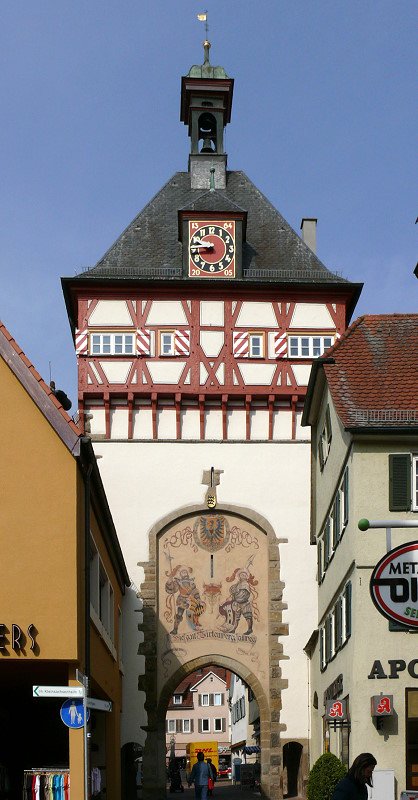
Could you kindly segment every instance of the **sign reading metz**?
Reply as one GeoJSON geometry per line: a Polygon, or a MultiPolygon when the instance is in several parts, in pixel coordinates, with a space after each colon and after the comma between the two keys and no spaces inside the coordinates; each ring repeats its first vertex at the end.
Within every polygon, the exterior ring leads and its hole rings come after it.
{"type": "Polygon", "coordinates": [[[379,562],[374,569],[370,581],[370,591],[372,599],[380,613],[388,619],[414,629],[418,629],[418,542],[414,541],[396,548],[387,553],[379,562]]]}
{"type": "Polygon", "coordinates": [[[203,220],[193,221],[189,220],[189,277],[231,278],[235,277],[235,220],[203,220]]]}

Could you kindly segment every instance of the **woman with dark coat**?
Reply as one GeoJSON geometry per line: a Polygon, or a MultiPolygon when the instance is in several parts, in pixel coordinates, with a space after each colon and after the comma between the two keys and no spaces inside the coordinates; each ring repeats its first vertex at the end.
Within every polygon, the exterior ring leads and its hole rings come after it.
{"type": "Polygon", "coordinates": [[[372,786],[372,774],[377,762],[373,755],[369,753],[361,753],[354,761],[348,772],[347,776],[338,783],[331,800],[367,800],[368,795],[367,786],[372,786]]]}

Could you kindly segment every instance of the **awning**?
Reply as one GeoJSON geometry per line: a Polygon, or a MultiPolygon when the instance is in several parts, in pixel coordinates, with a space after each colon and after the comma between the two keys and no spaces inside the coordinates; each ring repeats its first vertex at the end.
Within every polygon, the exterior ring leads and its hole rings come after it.
{"type": "Polygon", "coordinates": [[[260,747],[258,746],[246,746],[243,748],[243,752],[247,754],[260,753],[260,747]]]}

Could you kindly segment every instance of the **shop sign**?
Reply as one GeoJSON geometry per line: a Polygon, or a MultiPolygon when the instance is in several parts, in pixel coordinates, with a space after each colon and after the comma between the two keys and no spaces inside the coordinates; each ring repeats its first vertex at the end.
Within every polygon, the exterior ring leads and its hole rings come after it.
{"type": "Polygon", "coordinates": [[[34,625],[30,623],[25,633],[18,624],[12,623],[10,630],[5,623],[0,623],[0,653],[7,653],[7,649],[9,646],[17,653],[24,653],[26,645],[28,644],[28,638],[30,641],[29,649],[34,652],[37,646],[36,639],[37,631],[34,625]]]}
{"type": "Polygon", "coordinates": [[[374,660],[372,667],[367,679],[399,679],[399,673],[407,670],[411,678],[418,679],[418,659],[413,659],[407,664],[405,660],[401,659],[389,659],[388,662],[389,667],[386,672],[380,660],[374,660]]]}
{"type": "Polygon", "coordinates": [[[326,705],[325,719],[330,722],[341,721],[347,720],[347,704],[345,700],[328,701],[326,705]]]}
{"type": "Polygon", "coordinates": [[[380,718],[394,715],[393,700],[393,695],[382,695],[372,696],[371,699],[371,716],[380,718]]]}
{"type": "Polygon", "coordinates": [[[374,569],[370,581],[370,593],[377,610],[385,617],[412,629],[418,629],[418,540],[398,547],[388,552],[378,563],[374,569]]]}

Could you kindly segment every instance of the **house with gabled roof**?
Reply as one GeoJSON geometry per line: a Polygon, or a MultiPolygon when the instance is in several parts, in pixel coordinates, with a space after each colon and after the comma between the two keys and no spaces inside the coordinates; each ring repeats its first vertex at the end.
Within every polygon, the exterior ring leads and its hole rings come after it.
{"type": "MultiPolygon", "coordinates": [[[[374,601],[371,581],[376,567],[390,549],[405,548],[418,537],[418,314],[411,314],[366,315],[356,320],[330,350],[314,363],[308,387],[302,424],[311,427],[311,541],[317,550],[318,623],[306,647],[310,660],[312,736],[311,763],[325,750],[332,750],[348,767],[359,752],[372,752],[377,760],[375,788],[390,799],[395,797],[395,782],[399,790],[418,788],[418,771],[416,749],[418,725],[418,664],[415,634],[418,630],[418,597],[413,577],[408,604],[405,580],[391,591],[399,613],[384,614],[374,601]],[[378,527],[367,529],[363,519],[375,521],[378,527]],[[409,625],[401,621],[401,611],[408,615],[409,625]],[[407,522],[410,527],[401,527],[395,523],[407,522]]],[[[404,574],[418,572],[418,558],[410,557],[404,574]]]]}
{"type": "Polygon", "coordinates": [[[2,731],[1,758],[1,786],[7,790],[7,797],[18,798],[32,792],[32,782],[43,792],[50,779],[73,797],[85,797],[85,769],[94,770],[96,782],[113,797],[121,796],[120,721],[123,670],[121,625],[123,595],[130,582],[91,443],[63,408],[62,401],[68,407],[64,393],[46,384],[5,326],[0,323],[0,416],[2,424],[0,471],[0,544],[2,571],[0,594],[0,685],[2,689],[0,718],[2,731]],[[91,704],[89,754],[84,748],[84,708],[80,690],[91,704]]]}

